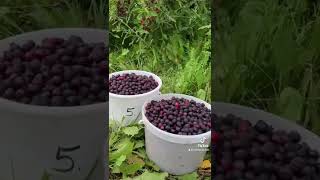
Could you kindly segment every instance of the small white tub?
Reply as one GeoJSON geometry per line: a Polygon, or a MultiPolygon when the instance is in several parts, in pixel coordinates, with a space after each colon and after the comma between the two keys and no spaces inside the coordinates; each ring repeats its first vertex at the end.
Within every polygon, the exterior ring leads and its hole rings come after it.
{"type": "Polygon", "coordinates": [[[109,75],[109,80],[113,75],[127,74],[136,73],[134,74],[141,75],[152,76],[158,84],[158,86],[153,90],[149,92],[143,94],[133,95],[120,95],[112,93],[109,92],[109,119],[121,122],[122,125],[128,125],[135,122],[141,119],[141,108],[145,102],[159,95],[160,93],[160,89],[162,85],[162,82],[160,78],[156,75],[152,73],[144,71],[134,70],[124,70],[126,71],[121,71],[113,73],[109,75]]]}
{"type": "MultiPolygon", "coordinates": [[[[193,172],[198,168],[203,160],[211,141],[211,131],[202,134],[196,135],[180,135],[169,133],[160,129],[151,124],[145,115],[145,108],[150,101],[144,103],[142,111],[142,118],[141,123],[145,124],[145,135],[146,151],[149,158],[159,166],[162,170],[174,175],[180,175],[193,172]]],[[[172,97],[183,98],[205,104],[205,106],[211,110],[211,105],[204,101],[194,97],[180,94],[165,94],[152,99],[158,101],[162,99],[171,99],[172,97]]]]}

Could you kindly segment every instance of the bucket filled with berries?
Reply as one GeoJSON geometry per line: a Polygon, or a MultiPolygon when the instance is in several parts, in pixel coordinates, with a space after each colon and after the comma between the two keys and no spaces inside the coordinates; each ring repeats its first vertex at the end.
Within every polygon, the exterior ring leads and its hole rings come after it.
{"type": "Polygon", "coordinates": [[[316,180],[320,179],[320,163],[319,159],[320,145],[320,138],[316,135],[301,126],[275,115],[260,110],[238,105],[226,103],[214,102],[215,109],[214,120],[214,130],[212,136],[213,152],[213,157],[215,161],[214,178],[218,180],[232,179],[236,180],[239,179],[254,180],[258,179],[275,180],[288,180],[305,179],[316,180]]]}
{"type": "Polygon", "coordinates": [[[199,166],[208,150],[211,139],[211,105],[202,100],[191,96],[179,94],[164,94],[144,103],[142,114],[143,117],[141,121],[145,127],[145,136],[146,150],[148,157],[158,165],[162,170],[175,175],[181,175],[195,171],[199,166]]]}
{"type": "Polygon", "coordinates": [[[156,75],[152,73],[144,71],[136,70],[126,70],[113,73],[109,75],[109,119],[119,122],[123,125],[127,125],[137,121],[141,119],[141,107],[143,106],[144,102],[149,100],[160,94],[160,89],[162,85],[161,79],[156,75]]]}
{"type": "Polygon", "coordinates": [[[107,32],[103,30],[89,29],[49,29],[22,34],[0,41],[0,130],[1,134],[0,139],[1,148],[0,153],[0,179],[26,180],[27,179],[38,180],[50,178],[50,180],[76,180],[88,178],[101,179],[105,176],[104,167],[105,132],[106,120],[105,113],[107,109],[107,91],[105,85],[107,68],[106,53],[106,45],[103,39],[107,39],[107,32]]]}

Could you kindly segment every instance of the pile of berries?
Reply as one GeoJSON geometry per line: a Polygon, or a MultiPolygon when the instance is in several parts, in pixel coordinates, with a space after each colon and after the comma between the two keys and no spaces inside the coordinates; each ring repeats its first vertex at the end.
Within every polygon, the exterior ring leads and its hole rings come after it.
{"type": "Polygon", "coordinates": [[[206,107],[204,103],[198,103],[193,100],[189,100],[182,98],[178,98],[174,97],[168,100],[152,101],[146,106],[146,110],[145,114],[147,118],[152,124],[160,129],[170,133],[182,135],[196,135],[201,134],[207,132],[211,130],[211,110],[206,107]]]}
{"type": "Polygon", "coordinates": [[[101,102],[105,102],[107,97],[107,88],[105,84],[107,72],[107,65],[106,48],[104,43],[85,43],[79,36],[71,36],[67,39],[52,37],[43,39],[38,45],[33,41],[28,41],[21,45],[11,43],[9,49],[4,52],[0,59],[0,97],[21,103],[28,104],[46,106],[74,106],[91,104],[101,102]]]}
{"type": "Polygon", "coordinates": [[[127,74],[116,75],[112,76],[109,80],[109,92],[120,95],[134,95],[143,94],[151,91],[158,87],[158,84],[152,76],[140,75],[138,75],[134,73],[125,73],[127,74]]]}
{"type": "Polygon", "coordinates": [[[318,152],[312,149],[305,143],[301,141],[301,137],[299,133],[295,131],[287,132],[283,130],[275,130],[268,124],[261,120],[254,125],[247,121],[230,114],[223,117],[218,117],[214,115],[214,130],[212,138],[215,164],[214,180],[308,180],[320,180],[320,164],[318,160],[319,156],[318,152]]]}

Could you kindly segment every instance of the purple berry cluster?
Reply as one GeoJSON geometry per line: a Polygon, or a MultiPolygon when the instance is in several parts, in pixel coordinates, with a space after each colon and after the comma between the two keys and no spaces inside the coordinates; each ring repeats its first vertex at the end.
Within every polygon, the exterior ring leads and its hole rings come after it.
{"type": "Polygon", "coordinates": [[[198,103],[193,100],[189,100],[182,98],[178,98],[174,97],[168,100],[153,101],[147,104],[145,114],[147,118],[152,124],[160,129],[170,133],[182,135],[196,135],[201,134],[207,132],[211,130],[211,111],[202,103],[198,103]]]}
{"type": "Polygon", "coordinates": [[[261,120],[254,125],[247,120],[242,119],[230,114],[226,116],[220,117],[214,115],[214,119],[215,137],[220,137],[213,141],[214,147],[215,171],[214,180],[320,180],[320,172],[319,153],[311,148],[305,143],[301,141],[301,137],[299,133],[295,131],[287,132],[283,130],[275,130],[268,124],[261,120]]]}
{"type": "Polygon", "coordinates": [[[109,92],[120,95],[134,95],[143,94],[151,91],[158,87],[158,84],[152,76],[140,75],[138,75],[134,73],[125,73],[127,74],[116,75],[112,76],[109,80],[109,92]]]}
{"type": "Polygon", "coordinates": [[[0,59],[0,97],[25,104],[48,106],[74,106],[91,104],[106,101],[107,94],[105,84],[105,79],[107,72],[107,65],[106,48],[104,43],[94,43],[90,44],[86,43],[78,36],[70,36],[69,39],[64,39],[52,37],[44,39],[38,44],[30,40],[21,45],[15,43],[11,43],[9,49],[4,52],[0,59]]]}

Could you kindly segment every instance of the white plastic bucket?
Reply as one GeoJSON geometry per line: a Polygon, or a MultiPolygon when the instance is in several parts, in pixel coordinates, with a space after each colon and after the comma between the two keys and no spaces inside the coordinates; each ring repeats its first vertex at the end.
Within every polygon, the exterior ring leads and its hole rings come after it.
{"type": "Polygon", "coordinates": [[[275,130],[284,130],[288,131],[293,130],[299,132],[302,138],[302,142],[305,142],[313,149],[320,151],[320,140],[319,136],[299,125],[286,119],[280,117],[271,113],[266,112],[262,110],[252,108],[235,104],[226,103],[220,102],[213,102],[215,109],[214,113],[220,116],[222,115],[223,116],[228,114],[232,114],[247,120],[254,124],[255,123],[260,120],[263,120],[270,125],[272,125],[275,130]]]}
{"type": "MultiPolygon", "coordinates": [[[[105,173],[107,113],[108,104],[104,103],[83,106],[69,107],[51,107],[27,105],[18,103],[0,98],[0,180],[47,180],[42,178],[45,171],[52,175],[49,180],[89,180],[106,179],[105,173]],[[63,169],[67,172],[59,172],[54,169],[63,169]]],[[[33,32],[16,36],[0,41],[0,54],[8,47],[11,42],[21,43],[27,40],[35,40],[37,43],[46,37],[60,37],[67,38],[71,35],[76,35],[80,36],[87,42],[100,42],[103,38],[107,39],[107,32],[103,30],[87,29],[71,29],[52,29],[33,32]]]]}
{"type": "MultiPolygon", "coordinates": [[[[160,129],[151,124],[145,115],[145,108],[150,101],[144,103],[142,111],[142,122],[145,126],[145,137],[146,151],[149,158],[156,164],[160,167],[160,169],[174,175],[180,175],[192,172],[196,170],[200,165],[203,159],[210,144],[211,140],[211,131],[202,134],[196,135],[180,135],[169,133],[160,129]]],[[[183,98],[190,100],[193,100],[200,103],[204,103],[207,108],[211,109],[211,105],[201,100],[194,97],[180,94],[164,94],[152,99],[158,101],[162,99],[171,99],[172,97],[183,98]]]]}
{"type": "Polygon", "coordinates": [[[152,76],[158,84],[158,86],[153,90],[149,92],[143,94],[133,95],[120,95],[112,93],[109,92],[109,118],[110,120],[114,120],[118,122],[121,122],[122,125],[128,125],[135,122],[141,119],[141,109],[144,103],[144,102],[157,96],[160,94],[160,89],[162,85],[162,82],[160,78],[156,75],[152,73],[144,71],[134,70],[124,70],[126,71],[121,71],[113,73],[109,75],[109,80],[113,75],[127,74],[136,73],[134,74],[141,75],[152,76]]]}

